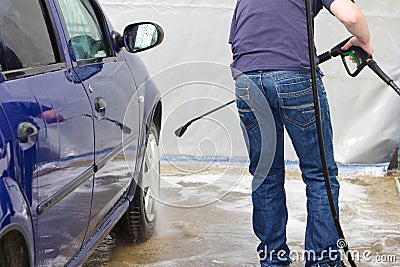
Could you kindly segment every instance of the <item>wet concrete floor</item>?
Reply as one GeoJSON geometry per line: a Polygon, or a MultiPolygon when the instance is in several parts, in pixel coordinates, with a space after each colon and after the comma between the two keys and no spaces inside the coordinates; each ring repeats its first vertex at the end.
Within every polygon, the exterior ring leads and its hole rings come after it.
{"type": "MultiPolygon", "coordinates": [[[[158,218],[156,231],[153,237],[145,243],[134,245],[123,245],[109,236],[84,265],[85,267],[100,266],[114,267],[137,266],[259,266],[256,251],[257,239],[253,234],[251,220],[252,215],[250,177],[247,173],[245,166],[219,166],[215,167],[194,165],[173,165],[163,164],[162,169],[162,183],[160,200],[158,204],[158,218]]],[[[400,267],[400,198],[395,185],[395,176],[371,175],[361,169],[357,171],[340,174],[341,188],[341,220],[350,248],[355,256],[359,267],[386,266],[400,267]]],[[[289,213],[288,234],[288,243],[292,251],[293,267],[304,266],[302,259],[303,245],[306,216],[305,203],[305,188],[297,170],[287,171],[286,191],[289,213]]]]}

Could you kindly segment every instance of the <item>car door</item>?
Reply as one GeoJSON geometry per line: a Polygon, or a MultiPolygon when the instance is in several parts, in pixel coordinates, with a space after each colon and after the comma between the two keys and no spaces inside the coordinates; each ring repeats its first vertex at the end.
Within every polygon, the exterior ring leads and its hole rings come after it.
{"type": "MultiPolygon", "coordinates": [[[[12,141],[13,143],[12,136],[10,130],[8,121],[6,117],[4,116],[5,114],[1,104],[0,102],[0,178],[2,181],[4,177],[5,178],[10,177],[8,176],[8,172],[10,165],[10,152],[11,154],[10,148],[12,148],[12,141]]],[[[4,89],[0,83],[0,90],[4,89]]],[[[0,201],[2,202],[3,200],[2,198],[0,201]]]]}
{"type": "Polygon", "coordinates": [[[97,170],[95,176],[89,233],[91,233],[123,195],[131,183],[136,162],[137,146],[139,131],[139,111],[138,98],[136,94],[136,87],[130,70],[125,61],[123,52],[114,51],[113,34],[101,9],[95,1],[89,0],[58,0],[62,16],[65,23],[65,31],[68,36],[69,49],[73,59],[74,69],[87,90],[94,113],[95,143],[95,162],[97,170]],[[99,70],[94,73],[89,70],[99,70]]]}
{"type": "Polygon", "coordinates": [[[35,234],[36,254],[36,266],[61,266],[80,249],[87,229],[92,196],[94,156],[94,140],[93,121],[91,105],[83,86],[69,63],[65,41],[56,29],[60,29],[60,22],[52,16],[55,11],[53,2],[37,1],[0,0],[1,5],[0,20],[0,39],[4,50],[8,50],[5,63],[2,67],[5,80],[3,84],[6,89],[1,92],[0,97],[3,108],[12,128],[13,136],[17,139],[14,158],[16,175],[30,205],[35,234]],[[21,138],[24,133],[30,134],[30,138],[21,138]]]}

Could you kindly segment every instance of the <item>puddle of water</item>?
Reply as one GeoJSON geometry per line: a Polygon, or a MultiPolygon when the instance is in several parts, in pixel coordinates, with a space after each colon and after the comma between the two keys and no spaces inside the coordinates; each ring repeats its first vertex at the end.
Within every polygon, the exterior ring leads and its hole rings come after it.
{"type": "MultiPolygon", "coordinates": [[[[159,204],[157,228],[154,237],[147,242],[133,246],[120,245],[108,238],[84,266],[88,267],[97,266],[208,266],[258,266],[257,256],[255,252],[257,241],[252,231],[251,218],[252,207],[251,200],[251,177],[243,174],[243,168],[230,173],[225,173],[224,179],[220,179],[220,169],[210,170],[208,172],[183,174],[179,171],[174,171],[163,166],[163,178],[164,182],[163,193],[175,201],[187,201],[184,203],[198,203],[198,199],[210,199],[229,189],[229,194],[219,198],[211,204],[194,208],[180,208],[159,204]],[[231,188],[232,180],[237,180],[235,187],[231,188]]],[[[357,167],[356,171],[342,172],[340,204],[342,225],[352,251],[360,257],[359,267],[387,266],[391,267],[400,266],[400,202],[394,180],[380,175],[376,168],[365,170],[357,167]],[[395,256],[398,262],[387,262],[393,261],[395,256]]],[[[289,213],[288,234],[288,241],[291,248],[302,251],[306,218],[306,206],[305,187],[296,170],[288,172],[286,186],[289,213]]],[[[305,266],[301,261],[290,266],[305,266]]]]}

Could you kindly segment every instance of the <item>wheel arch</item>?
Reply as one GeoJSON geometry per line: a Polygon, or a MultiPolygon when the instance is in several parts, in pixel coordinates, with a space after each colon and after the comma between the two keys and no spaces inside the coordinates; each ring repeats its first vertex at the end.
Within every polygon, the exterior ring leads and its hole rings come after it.
{"type": "MultiPolygon", "coordinates": [[[[152,120],[154,123],[156,127],[158,135],[160,135],[161,128],[162,114],[162,102],[159,100],[156,105],[155,110],[152,116],[151,115],[152,120]]],[[[149,126],[150,128],[150,123],[148,123],[147,128],[147,130],[149,126]]]]}
{"type": "Polygon", "coordinates": [[[10,224],[5,227],[2,231],[0,235],[0,248],[4,247],[3,246],[2,242],[4,241],[8,241],[8,239],[13,240],[11,241],[16,243],[12,244],[16,247],[18,247],[22,246],[24,254],[26,253],[27,261],[29,262],[29,266],[34,266],[34,254],[33,249],[30,249],[29,240],[28,236],[24,230],[20,225],[16,224],[10,224]]]}
{"type": "MultiPolygon", "coordinates": [[[[155,103],[152,108],[148,115],[145,119],[143,125],[144,128],[141,135],[139,142],[140,151],[136,160],[136,166],[134,174],[134,177],[139,177],[141,174],[142,165],[146,146],[147,132],[150,127],[152,122],[155,124],[157,131],[158,137],[160,137],[162,117],[162,103],[160,98],[153,102],[155,103]]],[[[131,202],[136,191],[137,181],[138,180],[132,179],[132,183],[127,191],[127,196],[131,202]]]]}
{"type": "Polygon", "coordinates": [[[23,242],[24,248],[29,258],[30,266],[34,266],[34,233],[29,208],[23,195],[17,183],[12,179],[7,177],[0,179],[0,200],[1,204],[0,208],[1,212],[0,223],[0,241],[9,234],[15,234],[19,235],[21,239],[19,241],[23,242]]]}

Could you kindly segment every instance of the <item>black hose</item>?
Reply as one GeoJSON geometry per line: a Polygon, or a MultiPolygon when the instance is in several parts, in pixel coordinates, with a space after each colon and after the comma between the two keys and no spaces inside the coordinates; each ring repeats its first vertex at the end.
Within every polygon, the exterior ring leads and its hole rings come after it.
{"type": "MultiPolygon", "coordinates": [[[[334,221],[335,227],[340,238],[345,240],[344,234],[340,224],[338,213],[336,209],[332,191],[331,186],[328,168],[327,165],[325,150],[322,125],[320,105],[316,77],[316,69],[314,53],[314,45],[313,26],[311,9],[310,0],[305,0],[306,7],[307,27],[308,38],[309,54],[311,73],[312,85],[314,100],[314,107],[316,120],[316,124],[318,137],[320,154],[324,178],[327,194],[332,216],[334,221]]],[[[357,267],[353,259],[348,247],[347,242],[344,242],[343,250],[345,251],[347,258],[349,262],[352,267],[357,267]]]]}
{"type": "Polygon", "coordinates": [[[332,57],[332,55],[330,51],[328,51],[318,56],[319,60],[318,64],[324,63],[325,62],[331,59],[332,57]]]}

